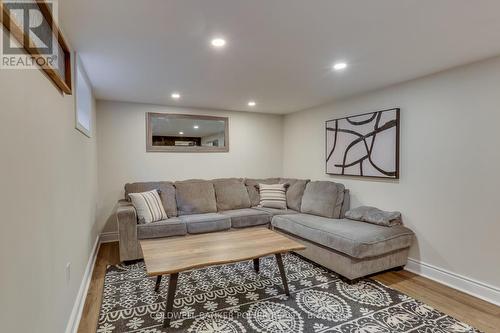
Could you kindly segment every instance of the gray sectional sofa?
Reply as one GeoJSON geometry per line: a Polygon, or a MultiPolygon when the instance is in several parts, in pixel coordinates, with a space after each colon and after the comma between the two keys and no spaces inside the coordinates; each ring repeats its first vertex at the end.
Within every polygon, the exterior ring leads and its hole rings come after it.
{"type": "Polygon", "coordinates": [[[298,251],[299,254],[326,267],[351,280],[406,264],[409,248],[412,243],[414,235],[412,231],[402,225],[389,227],[345,219],[344,214],[349,208],[349,192],[342,184],[325,181],[310,182],[309,180],[276,178],[260,179],[244,179],[232,178],[228,179],[201,180],[197,179],[177,182],[155,182],[125,184],[125,199],[131,193],[141,192],[157,189],[168,217],[167,220],[145,224],[139,222],[133,205],[126,199],[119,201],[117,212],[120,258],[123,262],[143,258],[138,240],[153,238],[181,236],[250,227],[269,227],[306,245],[306,250],[298,251]],[[289,184],[286,194],[288,210],[259,207],[259,193],[256,185],[260,183],[270,184],[283,183],[289,184]]]}

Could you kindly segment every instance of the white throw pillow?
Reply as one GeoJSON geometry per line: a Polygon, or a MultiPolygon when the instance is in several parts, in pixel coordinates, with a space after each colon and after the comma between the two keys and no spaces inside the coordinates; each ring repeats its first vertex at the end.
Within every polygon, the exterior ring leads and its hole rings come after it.
{"type": "Polygon", "coordinates": [[[286,190],[289,184],[259,184],[260,202],[259,206],[264,207],[280,209],[285,210],[287,209],[286,194],[286,190]]]}
{"type": "Polygon", "coordinates": [[[136,209],[139,223],[149,223],[158,221],[163,220],[168,218],[159,195],[158,191],[156,189],[151,191],[138,193],[130,193],[129,196],[135,209],[136,209]]]}

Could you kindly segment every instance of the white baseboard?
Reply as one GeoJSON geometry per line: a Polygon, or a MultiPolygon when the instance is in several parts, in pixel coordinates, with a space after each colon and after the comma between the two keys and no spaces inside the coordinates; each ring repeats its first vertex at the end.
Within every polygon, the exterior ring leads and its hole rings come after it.
{"type": "Polygon", "coordinates": [[[119,238],[118,237],[118,232],[104,232],[100,234],[100,243],[103,244],[101,243],[117,242],[119,238]]]}
{"type": "Polygon", "coordinates": [[[65,332],[66,333],[75,333],[77,332],[83,309],[91,280],[93,271],[100,246],[103,243],[118,241],[118,232],[103,232],[97,237],[90,256],[80,286],[65,332]]]}
{"type": "Polygon", "coordinates": [[[409,258],[405,269],[409,271],[422,276],[438,282],[450,287],[458,290],[486,301],[500,306],[500,288],[449,271],[414,259],[409,258]]]}
{"type": "Polygon", "coordinates": [[[84,273],[77,296],[72,309],[68,323],[66,327],[65,333],[75,333],[77,332],[83,309],[87,294],[91,279],[97,256],[98,251],[100,246],[100,236],[98,236],[95,242],[84,273]]]}

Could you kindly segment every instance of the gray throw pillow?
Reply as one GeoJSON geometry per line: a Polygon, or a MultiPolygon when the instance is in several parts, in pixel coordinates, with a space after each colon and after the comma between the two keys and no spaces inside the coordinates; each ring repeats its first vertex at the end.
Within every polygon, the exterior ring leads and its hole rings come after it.
{"type": "Polygon", "coordinates": [[[401,217],[401,213],[396,211],[393,212],[383,211],[377,208],[368,206],[361,206],[350,210],[346,212],[345,217],[348,219],[360,221],[389,227],[402,224],[401,217]]]}
{"type": "Polygon", "coordinates": [[[300,211],[303,213],[321,216],[329,218],[340,218],[345,186],[341,184],[327,181],[312,181],[307,184],[302,198],[301,209],[300,211]]]}

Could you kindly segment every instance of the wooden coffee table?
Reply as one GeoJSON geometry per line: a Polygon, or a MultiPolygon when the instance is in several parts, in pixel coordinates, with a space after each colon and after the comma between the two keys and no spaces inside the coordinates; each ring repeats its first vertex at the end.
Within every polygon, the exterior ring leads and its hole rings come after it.
{"type": "Polygon", "coordinates": [[[281,254],[294,250],[306,249],[303,245],[271,230],[264,228],[250,228],[240,230],[211,233],[168,238],[141,240],[141,244],[148,276],[157,276],[155,291],[159,289],[162,275],[170,275],[163,328],[169,326],[172,313],[174,299],[177,283],[178,273],[192,269],[208,266],[242,261],[253,259],[254,269],[259,273],[259,257],[275,254],[285,293],[290,296],[281,254]]]}

